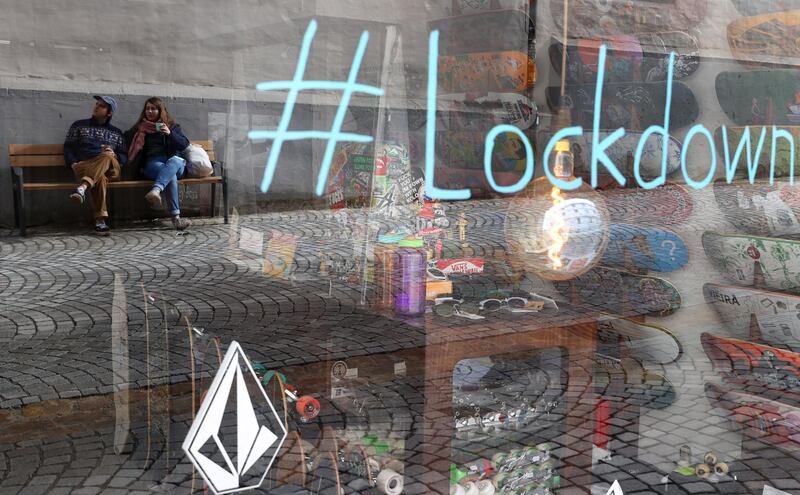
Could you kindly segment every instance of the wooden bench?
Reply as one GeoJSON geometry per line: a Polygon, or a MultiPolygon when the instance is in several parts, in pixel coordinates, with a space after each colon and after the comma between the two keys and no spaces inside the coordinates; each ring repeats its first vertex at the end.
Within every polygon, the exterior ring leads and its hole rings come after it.
{"type": "MultiPolygon", "coordinates": [[[[58,168],[66,170],[63,155],[63,144],[9,144],[9,157],[12,175],[16,227],[20,230],[21,235],[26,235],[25,207],[25,191],[71,190],[77,187],[77,182],[73,176],[69,182],[25,182],[23,174],[25,169],[58,168]]],[[[179,180],[179,184],[188,185],[211,184],[211,213],[215,215],[216,191],[217,183],[222,185],[224,223],[228,224],[228,201],[227,180],[223,166],[219,171],[215,169],[215,175],[203,178],[187,178],[179,180]]],[[[109,183],[109,189],[126,188],[146,188],[152,186],[153,180],[124,180],[109,183]]],[[[211,141],[195,141],[194,143],[202,146],[213,161],[215,157],[211,141]]]]}

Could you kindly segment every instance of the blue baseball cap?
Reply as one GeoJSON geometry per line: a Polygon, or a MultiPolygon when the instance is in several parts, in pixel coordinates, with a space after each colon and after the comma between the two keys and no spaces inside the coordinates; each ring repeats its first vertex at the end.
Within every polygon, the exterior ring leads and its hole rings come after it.
{"type": "Polygon", "coordinates": [[[103,101],[105,103],[110,106],[112,114],[113,113],[115,113],[117,108],[117,103],[116,101],[113,97],[109,96],[94,95],[94,98],[99,101],[103,101]]]}

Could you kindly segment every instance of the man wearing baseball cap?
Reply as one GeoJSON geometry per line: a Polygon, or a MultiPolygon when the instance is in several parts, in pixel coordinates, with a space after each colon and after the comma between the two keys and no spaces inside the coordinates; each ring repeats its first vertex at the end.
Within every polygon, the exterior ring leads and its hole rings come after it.
{"type": "Polygon", "coordinates": [[[108,217],[107,204],[107,182],[119,179],[122,166],[127,162],[127,156],[121,131],[109,123],[118,106],[114,97],[94,95],[95,103],[91,118],[75,121],[68,131],[64,144],[64,157],[66,166],[70,168],[80,182],[78,187],[70,196],[71,200],[80,204],[84,203],[87,189],[91,189],[91,193],[96,223],[95,230],[99,235],[107,235],[111,232],[106,222],[108,217]]]}

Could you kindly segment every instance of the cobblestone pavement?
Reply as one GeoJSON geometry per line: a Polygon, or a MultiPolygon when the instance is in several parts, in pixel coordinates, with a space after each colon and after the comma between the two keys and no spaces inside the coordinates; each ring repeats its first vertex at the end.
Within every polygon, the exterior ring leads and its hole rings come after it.
{"type": "MultiPolygon", "coordinates": [[[[321,420],[305,424],[291,420],[320,455],[327,451],[325,425],[353,443],[369,434],[390,440],[393,455],[405,464],[405,493],[447,493],[451,459],[466,462],[492,440],[453,432],[453,362],[462,351],[471,358],[526,347],[520,342],[577,342],[587,337],[568,333],[596,319],[599,312],[590,301],[568,301],[548,283],[530,276],[515,279],[518,286],[558,298],[561,311],[556,315],[520,315],[501,311],[482,321],[426,316],[402,319],[374,308],[370,289],[343,277],[329,277],[336,262],[343,265],[362,249],[370,225],[363,213],[300,211],[234,217],[228,226],[214,219],[198,220],[185,236],[151,224],[116,229],[110,238],[40,229],[30,238],[0,237],[0,341],[4,349],[0,370],[0,493],[186,493],[203,490],[203,483],[180,448],[197,402],[219,363],[213,337],[218,337],[222,353],[232,340],[239,341],[250,359],[284,372],[290,382],[322,400],[321,420]],[[115,453],[111,325],[114,297],[125,296],[130,352],[131,437],[123,453],[115,453]],[[265,257],[273,263],[285,248],[270,242],[274,232],[296,236],[297,244],[290,271],[265,275],[265,257]],[[331,366],[341,360],[360,375],[342,384],[331,378],[331,366]],[[553,327],[566,327],[548,341],[535,341],[553,327]]],[[[553,447],[554,469],[562,476],[561,493],[574,493],[620,480],[625,493],[760,493],[765,483],[791,493],[800,493],[798,462],[792,449],[776,448],[765,439],[750,438],[731,426],[727,412],[715,407],[704,394],[704,383],[721,381],[699,345],[700,332],[727,333],[703,302],[702,283],[722,280],[706,261],[699,238],[705,230],[731,231],[709,191],[694,192],[691,218],[671,227],[690,247],[690,265],[668,277],[682,292],[682,308],[671,316],[652,320],[671,329],[685,349],[679,361],[664,365],[644,364],[649,373],[665,377],[655,385],[597,358],[591,346],[575,350],[558,364],[568,378],[548,399],[547,413],[505,439],[504,449],[527,446],[546,437],[553,447]],[[731,476],[717,482],[670,474],[683,444],[691,446],[695,457],[715,449],[730,467],[731,476]],[[605,400],[613,413],[608,429],[611,458],[592,465],[591,451],[598,400],[605,400]]],[[[504,263],[509,202],[494,200],[458,204],[447,209],[452,222],[464,214],[469,255],[487,257],[490,276],[500,284],[512,279],[514,268],[504,263]]],[[[658,196],[625,202],[618,193],[610,207],[615,218],[632,217],[658,225],[658,196]]],[[[272,471],[262,491],[273,493],[305,492],[299,486],[280,483],[272,471]]],[[[348,492],[371,492],[360,480],[342,478],[348,492]]],[[[382,229],[395,225],[383,220],[382,229]]]]}

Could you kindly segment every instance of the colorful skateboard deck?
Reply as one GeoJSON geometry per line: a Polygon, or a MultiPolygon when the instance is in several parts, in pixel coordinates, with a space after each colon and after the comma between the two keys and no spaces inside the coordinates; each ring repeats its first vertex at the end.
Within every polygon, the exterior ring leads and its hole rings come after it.
{"type": "Polygon", "coordinates": [[[690,216],[693,210],[693,204],[692,197],[683,186],[668,182],[661,186],[648,190],[633,188],[613,188],[605,190],[602,194],[612,222],[657,226],[680,224],[690,216]]]}
{"type": "MultiPolygon", "coordinates": [[[[459,132],[441,131],[436,134],[436,154],[447,168],[484,170],[485,133],[477,132],[459,132]]],[[[504,133],[497,136],[494,144],[492,166],[493,171],[501,173],[508,172],[524,172],[526,163],[526,150],[523,142],[517,134],[511,133],[504,133]]]]}
{"type": "MultiPolygon", "coordinates": [[[[792,58],[796,61],[800,55],[800,10],[787,10],[737,19],[728,25],[727,33],[729,45],[734,58],[741,62],[792,64],[792,58]]],[[[797,8],[798,4],[793,5],[797,8]]]]}
{"type": "MultiPolygon", "coordinates": [[[[641,132],[628,132],[605,151],[608,156],[624,176],[634,178],[633,162],[636,150],[642,136],[641,132]]],[[[663,136],[659,134],[651,134],[647,139],[643,148],[640,166],[640,173],[645,180],[650,180],[661,175],[663,140],[663,136]]],[[[586,132],[582,135],[568,138],[573,155],[575,169],[579,174],[590,173],[591,167],[592,132],[586,132]]],[[[680,168],[681,148],[681,143],[674,138],[670,136],[667,146],[667,176],[680,168]]],[[[547,143],[552,135],[548,132],[540,132],[539,137],[539,142],[547,143]]],[[[608,136],[613,131],[600,131],[600,141],[608,136]]]]}
{"type": "Polygon", "coordinates": [[[679,359],[683,353],[682,346],[676,337],[668,329],[657,325],[640,323],[633,320],[608,317],[601,317],[598,321],[598,338],[600,342],[600,349],[609,345],[611,353],[622,345],[626,348],[629,355],[637,359],[660,364],[669,364],[679,359]]]}
{"type": "Polygon", "coordinates": [[[481,131],[485,133],[496,125],[505,124],[513,125],[520,129],[524,130],[536,125],[539,117],[537,105],[529,97],[516,93],[486,93],[481,95],[456,94],[443,96],[438,99],[439,104],[437,129],[444,131],[481,131]]]}
{"type": "Polygon", "coordinates": [[[771,345],[786,347],[795,351],[800,351],[800,297],[781,293],[742,287],[706,283],[702,288],[706,302],[715,309],[721,320],[737,338],[748,338],[753,330],[757,329],[763,341],[771,345]],[[754,323],[756,328],[751,328],[754,323]]]}
{"type": "Polygon", "coordinates": [[[707,382],[705,386],[705,392],[712,404],[726,410],[730,413],[730,418],[747,435],[767,442],[774,445],[796,451],[800,443],[800,408],[739,390],[711,382],[707,382]]]}
{"type": "Polygon", "coordinates": [[[649,270],[661,272],[670,272],[682,268],[688,261],[688,249],[682,239],[670,231],[651,228],[646,228],[625,224],[615,224],[611,226],[610,239],[600,263],[608,266],[628,268],[632,267],[641,270],[649,270]]]}
{"type": "Polygon", "coordinates": [[[325,192],[325,196],[328,208],[335,209],[351,206],[365,206],[369,204],[369,189],[374,169],[373,156],[373,148],[371,144],[357,143],[338,143],[335,152],[325,192]]]}
{"type": "Polygon", "coordinates": [[[779,291],[800,292],[800,241],[795,241],[772,238],[734,234],[724,235],[706,231],[702,238],[703,246],[707,257],[727,279],[744,286],[753,286],[756,281],[755,267],[759,266],[763,280],[759,280],[766,289],[779,291]]]}
{"type": "MultiPolygon", "coordinates": [[[[600,44],[606,44],[608,48],[605,82],[624,82],[637,81],[654,82],[666,80],[671,50],[677,52],[672,73],[675,79],[682,79],[696,72],[700,62],[698,42],[695,37],[680,31],[651,33],[639,33],[632,35],[619,35],[602,38],[573,40],[568,43],[566,79],[568,83],[595,84],[597,79],[597,67],[600,44]]],[[[559,41],[554,40],[549,49],[549,57],[555,71],[560,75],[562,70],[563,44],[559,41]]]]}
{"type": "Polygon", "coordinates": [[[378,147],[375,159],[375,172],[372,202],[373,209],[376,214],[388,218],[395,218],[405,215],[405,211],[402,206],[421,204],[423,198],[424,178],[421,170],[417,167],[411,167],[408,146],[393,144],[384,144],[378,147]]]}
{"type": "Polygon", "coordinates": [[[722,72],[718,74],[715,83],[717,98],[725,114],[738,126],[757,125],[790,125],[800,123],[800,72],[793,70],[771,69],[767,70],[740,72],[722,72]]]}
{"type": "MultiPolygon", "coordinates": [[[[610,2],[590,0],[575,0],[569,2],[569,20],[568,33],[575,38],[591,38],[620,33],[652,32],[689,29],[700,23],[706,16],[707,0],[677,0],[667,3],[660,1],[640,0],[634,3],[622,2],[610,2]]],[[[558,33],[563,30],[565,0],[550,0],[550,8],[558,33]]]]}
{"type": "Polygon", "coordinates": [[[800,354],[785,350],[737,339],[716,336],[704,332],[700,337],[704,350],[716,369],[726,381],[740,388],[749,390],[766,398],[774,398],[800,405],[800,354]]]}
{"type": "Polygon", "coordinates": [[[738,231],[755,235],[775,236],[800,234],[800,219],[797,214],[800,210],[800,197],[795,188],[784,181],[776,181],[771,185],[765,180],[757,180],[751,185],[745,178],[728,184],[723,178],[714,182],[713,189],[716,202],[725,217],[738,231]]]}
{"type": "Polygon", "coordinates": [[[635,275],[624,271],[601,267],[597,267],[569,281],[554,282],[555,288],[562,294],[570,298],[575,291],[581,304],[597,310],[613,313],[621,316],[634,315],[665,316],[677,310],[681,304],[681,297],[676,287],[666,280],[654,277],[635,275]]]}
{"type": "MultiPolygon", "coordinates": [[[[770,173],[772,152],[772,143],[773,135],[771,127],[751,127],[750,134],[753,157],[764,129],[765,135],[762,149],[756,161],[758,165],[756,177],[768,177],[770,173]]],[[[781,138],[776,140],[775,147],[775,165],[773,177],[786,177],[791,175],[791,156],[792,150],[789,142],[785,139],[781,138]]],[[[743,135],[745,127],[726,127],[727,142],[731,158],[738,147],[743,135]]],[[[721,126],[715,130],[714,137],[717,154],[724,160],[724,144],[721,126]]],[[[737,167],[737,176],[744,177],[749,177],[747,167],[746,148],[737,167]]],[[[784,126],[778,128],[791,134],[796,143],[800,142],[800,126],[784,126]]],[[[795,147],[795,175],[800,171],[800,148],[795,147]]]]}
{"type": "Polygon", "coordinates": [[[292,274],[295,253],[299,236],[290,233],[286,233],[273,229],[265,254],[262,270],[263,274],[275,277],[287,278],[292,274]]]}
{"type": "MultiPolygon", "coordinates": [[[[632,130],[644,129],[652,125],[663,125],[666,99],[666,84],[663,82],[605,83],[603,88],[600,123],[602,129],[615,129],[621,127],[632,130]]],[[[596,84],[577,84],[566,86],[566,104],[571,110],[572,124],[589,128],[593,126],[595,93],[596,84]]],[[[677,129],[689,125],[697,119],[699,112],[698,102],[690,88],[681,82],[674,81],[672,91],[672,99],[670,113],[670,129],[677,129]]],[[[559,108],[560,98],[560,87],[547,87],[546,92],[547,103],[551,110],[555,111],[559,108]]]]}
{"type": "MultiPolygon", "coordinates": [[[[457,188],[469,188],[476,196],[492,192],[484,171],[484,146],[486,133],[480,132],[441,131],[436,133],[436,155],[437,161],[435,181],[438,187],[457,188]]],[[[523,175],[526,161],[524,144],[516,134],[506,133],[497,136],[493,153],[492,167],[495,181],[500,185],[514,185],[523,175]]]]}
{"type": "Polygon", "coordinates": [[[526,53],[515,51],[506,51],[502,52],[485,52],[460,55],[440,56],[438,63],[438,78],[440,93],[491,92],[522,92],[533,86],[537,72],[535,63],[526,53]]]}
{"type": "Polygon", "coordinates": [[[436,20],[429,23],[429,31],[439,30],[439,54],[444,56],[478,52],[493,52],[516,51],[528,54],[530,41],[535,38],[535,28],[534,21],[525,11],[510,9],[475,13],[436,20]]]}

